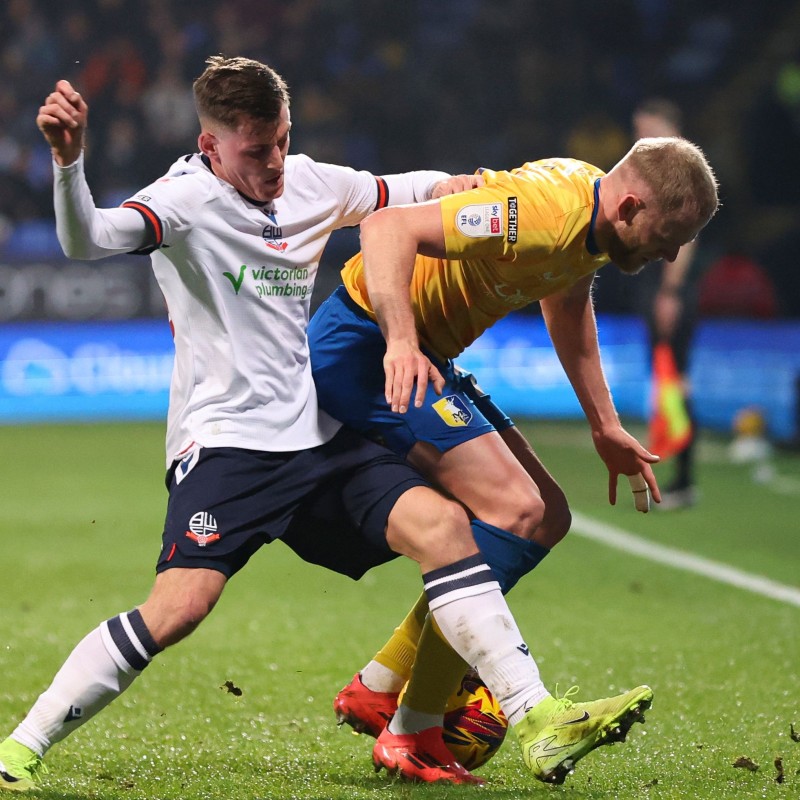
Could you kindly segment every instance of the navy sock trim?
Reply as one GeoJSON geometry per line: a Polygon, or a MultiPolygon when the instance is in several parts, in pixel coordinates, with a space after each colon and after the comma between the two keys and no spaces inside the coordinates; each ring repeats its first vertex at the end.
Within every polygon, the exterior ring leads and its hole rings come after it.
{"type": "Polygon", "coordinates": [[[144,670],[147,666],[149,662],[138,651],[130,640],[124,628],[119,615],[107,621],[108,630],[115,645],[125,660],[135,670],[140,671],[144,670]]]}
{"type": "Polygon", "coordinates": [[[142,645],[152,658],[161,652],[163,648],[159,647],[150,633],[138,608],[128,612],[128,619],[134,632],[142,645]]]}
{"type": "Polygon", "coordinates": [[[485,564],[485,560],[481,553],[477,553],[474,555],[448,565],[425,573],[422,577],[425,584],[453,575],[458,572],[480,566],[485,564]]]}
{"type": "Polygon", "coordinates": [[[433,570],[423,575],[424,588],[429,604],[445,595],[481,586],[492,584],[496,587],[497,583],[491,569],[480,553],[478,553],[447,566],[433,570]]]}

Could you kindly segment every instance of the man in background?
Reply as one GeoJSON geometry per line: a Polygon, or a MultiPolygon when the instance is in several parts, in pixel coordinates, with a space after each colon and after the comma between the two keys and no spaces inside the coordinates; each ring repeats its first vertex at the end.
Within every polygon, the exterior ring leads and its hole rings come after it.
{"type": "MultiPolygon", "coordinates": [[[[697,500],[696,480],[694,467],[696,428],[691,405],[691,389],[688,376],[691,345],[696,326],[698,273],[696,259],[697,241],[690,241],[681,247],[674,261],[661,260],[647,269],[636,281],[635,301],[637,310],[647,322],[651,357],[658,345],[667,345],[673,356],[678,375],[685,408],[685,429],[673,453],[655,451],[665,457],[674,456],[674,476],[662,491],[661,510],[673,510],[692,506],[697,500]]],[[[682,112],[673,102],[660,98],[651,98],[641,103],[635,110],[632,117],[634,138],[681,136],[682,112]]]]}

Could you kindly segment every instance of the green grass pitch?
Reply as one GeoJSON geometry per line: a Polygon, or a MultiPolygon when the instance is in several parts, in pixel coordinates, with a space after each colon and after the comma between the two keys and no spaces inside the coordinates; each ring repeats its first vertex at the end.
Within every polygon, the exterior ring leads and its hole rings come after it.
{"type": "MultiPolygon", "coordinates": [[[[161,655],[119,701],[48,753],[49,774],[33,797],[49,800],[259,799],[346,800],[392,798],[519,797],[703,799],[800,797],[800,744],[789,731],[800,731],[800,608],[572,535],[508,597],[550,690],[580,684],[580,699],[612,694],[644,681],[654,687],[655,701],[644,726],[635,725],[625,743],[591,753],[561,788],[550,788],[528,778],[511,736],[495,759],[479,772],[490,782],[483,788],[403,785],[371,770],[371,740],[336,728],[331,706],[333,695],[377,649],[417,595],[421,584],[414,564],[400,559],[356,583],[302,563],[279,543],[263,549],[230,584],[216,610],[191,638],[161,655]],[[756,771],[732,766],[742,756],[760,766],[756,771]]],[[[0,504],[0,737],[11,731],[78,639],[102,620],[140,603],[151,585],[166,499],[163,483],[163,428],[162,424],[0,427],[3,476],[0,504]]],[[[606,504],[606,474],[581,423],[534,422],[522,426],[581,514],[658,543],[706,557],[797,588],[800,584],[800,458],[786,453],[775,457],[779,480],[769,486],[753,482],[749,468],[728,463],[723,440],[703,437],[699,470],[702,500],[694,509],[637,515],[623,482],[617,507],[606,504]]]]}

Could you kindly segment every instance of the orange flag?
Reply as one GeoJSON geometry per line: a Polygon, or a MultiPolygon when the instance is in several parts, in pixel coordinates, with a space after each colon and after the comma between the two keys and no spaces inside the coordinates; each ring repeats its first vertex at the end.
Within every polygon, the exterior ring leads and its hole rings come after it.
{"type": "Polygon", "coordinates": [[[653,367],[652,406],[649,427],[650,451],[666,459],[681,451],[691,439],[691,421],[685,404],[681,377],[677,369],[671,347],[664,341],[655,346],[653,354],[653,367]]]}

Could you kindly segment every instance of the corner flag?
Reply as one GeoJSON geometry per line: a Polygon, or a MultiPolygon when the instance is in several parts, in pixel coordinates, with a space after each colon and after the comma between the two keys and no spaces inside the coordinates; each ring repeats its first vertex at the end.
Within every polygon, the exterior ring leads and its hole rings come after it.
{"type": "Polygon", "coordinates": [[[650,450],[664,460],[683,450],[692,438],[692,424],[685,403],[681,376],[677,369],[671,347],[664,341],[655,346],[653,353],[653,375],[651,416],[649,426],[650,450]]]}

